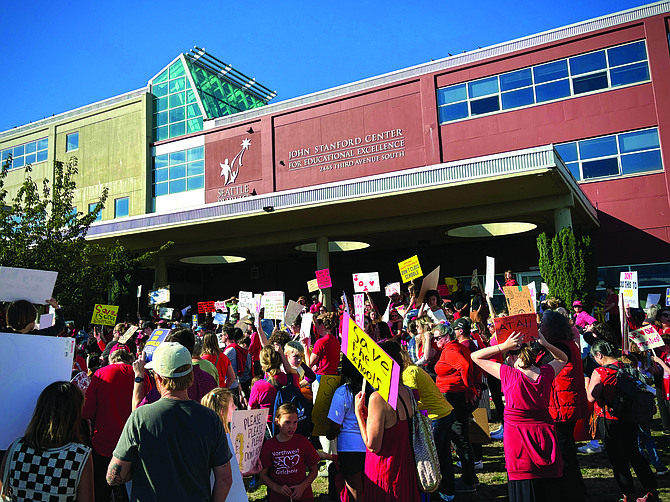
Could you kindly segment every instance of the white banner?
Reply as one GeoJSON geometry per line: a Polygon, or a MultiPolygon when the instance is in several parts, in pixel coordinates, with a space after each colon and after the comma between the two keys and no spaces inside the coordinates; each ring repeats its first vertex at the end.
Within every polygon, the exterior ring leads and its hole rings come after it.
{"type": "Polygon", "coordinates": [[[487,256],[486,259],[485,294],[490,298],[492,298],[494,294],[495,281],[494,277],[495,263],[495,258],[487,256]]]}
{"type": "Polygon", "coordinates": [[[265,309],[264,314],[264,318],[267,319],[283,320],[284,312],[284,291],[272,291],[270,292],[264,292],[263,299],[265,309]]]}
{"type": "Polygon", "coordinates": [[[7,267],[0,267],[0,301],[12,302],[19,300],[26,300],[35,304],[45,304],[53,295],[53,290],[58,274],[57,272],[30,269],[7,267]]]}
{"type": "Polygon", "coordinates": [[[373,272],[371,273],[360,273],[352,274],[354,289],[355,293],[372,292],[381,292],[378,272],[373,272]]]}

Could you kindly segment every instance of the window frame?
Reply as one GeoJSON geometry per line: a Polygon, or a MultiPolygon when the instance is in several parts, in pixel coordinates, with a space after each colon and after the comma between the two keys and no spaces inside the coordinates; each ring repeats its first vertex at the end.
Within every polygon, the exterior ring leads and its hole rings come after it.
{"type": "Polygon", "coordinates": [[[640,39],[620,44],[570,56],[565,58],[544,62],[536,65],[515,69],[510,71],[447,85],[436,89],[436,97],[438,112],[437,118],[439,125],[451,124],[462,121],[553,103],[565,100],[609,91],[651,82],[651,73],[649,69],[649,57],[646,39],[640,39]],[[646,58],[642,60],[611,66],[610,61],[609,50],[634,44],[644,41],[644,50],[646,58]],[[611,71],[638,64],[642,62],[646,63],[648,76],[646,80],[620,85],[612,86],[611,71]],[[606,67],[602,69],[598,69],[573,75],[570,63],[571,59],[598,53],[604,51],[606,67]],[[567,80],[569,85],[570,95],[538,102],[537,87],[557,82],[567,80]],[[567,76],[562,77],[537,83],[534,69],[548,64],[560,62],[564,61],[567,68],[567,76]],[[533,88],[533,103],[504,109],[502,95],[528,88],[533,88]],[[501,77],[521,71],[530,69],[531,84],[502,92],[501,77]],[[583,92],[575,93],[575,80],[591,77],[604,72],[608,83],[606,87],[583,92]],[[489,79],[497,76],[498,82],[498,92],[474,98],[470,98],[470,88],[472,84],[489,79]],[[471,102],[492,97],[497,95],[499,110],[473,115],[471,111],[471,102]],[[465,99],[444,104],[440,103],[440,90],[456,87],[465,84],[466,95],[465,99]],[[466,103],[468,116],[442,122],[440,110],[456,104],[466,103]]]}
{"type": "Polygon", "coordinates": [[[153,156],[152,161],[152,197],[155,198],[198,190],[204,190],[205,184],[205,145],[200,145],[186,149],[153,156]],[[171,171],[176,167],[182,168],[184,175],[176,177],[171,177],[171,171]],[[194,188],[189,189],[189,185],[198,179],[202,179],[202,187],[194,188]],[[203,164],[193,168],[197,170],[203,171],[196,174],[189,174],[190,168],[199,164],[203,164]],[[171,191],[171,187],[179,186],[183,184],[185,190],[171,191]],[[160,167],[156,169],[157,159],[165,156],[165,161],[160,158],[160,167]],[[202,153],[196,156],[193,151],[201,149],[202,153]],[[181,156],[177,154],[183,154],[183,161],[174,158],[181,156]],[[157,173],[163,176],[157,183],[157,173]],[[162,193],[157,195],[159,187],[162,193]]]}
{"type": "Polygon", "coordinates": [[[128,217],[130,212],[129,196],[125,196],[123,197],[119,197],[114,199],[114,217],[115,219],[119,218],[128,217]],[[126,208],[126,214],[124,215],[119,215],[118,212],[118,204],[120,201],[124,201],[125,200],[127,205],[126,208]]]}
{"type": "Polygon", "coordinates": [[[48,137],[39,138],[35,140],[5,148],[0,151],[0,165],[3,165],[7,157],[7,154],[11,154],[13,159],[11,168],[9,170],[13,170],[22,168],[29,164],[35,164],[48,161],[49,143],[49,137],[48,137]],[[23,148],[23,154],[19,155],[14,155],[14,148],[23,148]],[[35,151],[27,152],[28,146],[35,144],[35,151]],[[39,142],[47,141],[43,148],[39,148],[39,142]],[[28,162],[27,157],[34,156],[35,160],[28,162]],[[46,155],[40,160],[39,158],[42,153],[46,155]]]}
{"type": "Polygon", "coordinates": [[[67,133],[66,136],[66,145],[65,152],[68,153],[73,152],[79,150],[79,131],[75,131],[77,132],[67,133]],[[69,138],[75,136],[76,136],[76,147],[71,149],[69,147],[69,138]]]}

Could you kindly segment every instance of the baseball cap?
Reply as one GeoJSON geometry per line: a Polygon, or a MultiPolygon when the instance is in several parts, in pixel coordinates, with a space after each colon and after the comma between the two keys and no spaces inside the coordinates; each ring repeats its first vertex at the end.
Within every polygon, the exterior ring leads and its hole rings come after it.
{"type": "Polygon", "coordinates": [[[162,342],[156,349],[153,354],[152,359],[145,367],[154,371],[163,378],[176,378],[184,376],[188,374],[192,371],[191,353],[181,344],[174,342],[162,342]],[[186,365],[190,367],[187,371],[178,372],[175,370],[186,365]]]}
{"type": "Polygon", "coordinates": [[[583,306],[582,302],[579,300],[575,300],[577,301],[574,301],[572,305],[573,307],[576,306],[583,306]]]}
{"type": "Polygon", "coordinates": [[[461,328],[464,332],[469,333],[471,329],[470,323],[464,318],[460,318],[456,320],[451,324],[452,329],[456,329],[461,328]]]}

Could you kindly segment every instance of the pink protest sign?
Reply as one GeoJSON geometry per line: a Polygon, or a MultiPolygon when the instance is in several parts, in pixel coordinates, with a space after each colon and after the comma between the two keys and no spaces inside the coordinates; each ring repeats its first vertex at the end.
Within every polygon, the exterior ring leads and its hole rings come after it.
{"type": "Polygon", "coordinates": [[[317,283],[319,289],[329,288],[333,286],[332,285],[329,269],[324,269],[315,271],[316,275],[317,283]]]}
{"type": "Polygon", "coordinates": [[[356,323],[359,327],[364,328],[364,294],[355,294],[354,299],[355,315],[356,323]]]}
{"type": "Polygon", "coordinates": [[[385,295],[386,297],[390,297],[394,294],[400,294],[400,283],[398,282],[394,282],[396,283],[391,283],[385,286],[385,295]]]}

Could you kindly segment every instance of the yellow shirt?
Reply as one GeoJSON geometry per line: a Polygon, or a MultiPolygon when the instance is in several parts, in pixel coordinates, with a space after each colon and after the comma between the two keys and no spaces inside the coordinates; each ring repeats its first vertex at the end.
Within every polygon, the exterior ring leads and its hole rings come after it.
{"type": "Polygon", "coordinates": [[[451,413],[453,408],[440,392],[430,375],[421,368],[415,365],[411,365],[404,370],[402,374],[403,383],[411,389],[417,389],[419,393],[418,405],[420,410],[426,410],[428,413],[428,417],[432,420],[443,418],[451,413]]]}

